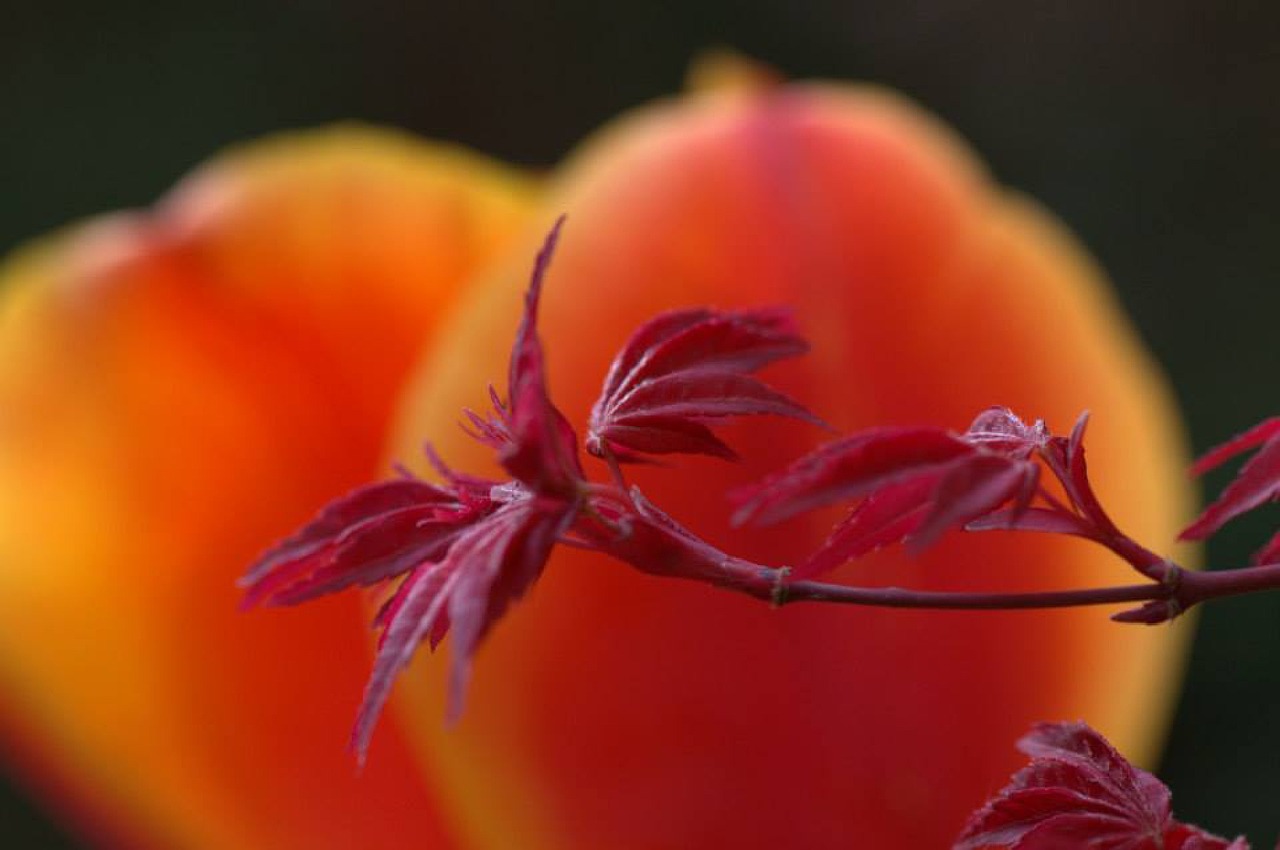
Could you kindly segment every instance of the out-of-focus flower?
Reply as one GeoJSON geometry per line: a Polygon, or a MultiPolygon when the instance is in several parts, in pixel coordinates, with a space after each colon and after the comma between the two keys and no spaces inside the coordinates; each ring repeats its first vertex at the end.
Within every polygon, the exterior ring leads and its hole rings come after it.
{"type": "Polygon", "coordinates": [[[368,665],[366,619],[357,599],[339,599],[285,616],[243,616],[234,579],[267,543],[333,495],[379,474],[386,430],[405,375],[468,279],[503,250],[527,217],[535,189],[526,179],[475,156],[387,133],[343,128],[276,139],[230,154],[199,170],[151,212],[106,218],[24,250],[6,263],[0,325],[0,659],[8,737],[27,756],[40,782],[125,847],[323,848],[432,846],[443,832],[428,785],[404,748],[394,746],[358,776],[340,738],[358,704],[368,665]]]}
{"type": "MultiPolygon", "coordinates": [[[[740,85],[721,84],[623,120],[575,155],[538,195],[526,180],[469,155],[351,130],[283,140],[215,162],[149,215],[101,222],[11,259],[0,326],[0,662],[8,727],[38,775],[128,842],[180,847],[361,848],[941,847],[1017,763],[1009,745],[1032,720],[1082,716],[1138,759],[1152,752],[1176,671],[1177,635],[1119,632],[1097,612],[962,614],[765,608],[741,598],[605,567],[588,555],[555,556],[539,586],[477,655],[467,713],[453,730],[441,725],[444,665],[414,666],[358,777],[342,745],[370,665],[363,611],[349,598],[268,614],[236,615],[235,578],[266,546],[340,492],[378,476],[381,460],[414,460],[427,437],[461,470],[492,471],[494,459],[450,424],[502,374],[529,262],[554,216],[571,214],[542,306],[549,384],[572,422],[585,422],[612,354],[638,324],[668,307],[790,305],[814,350],[804,361],[773,367],[769,380],[842,430],[888,421],[957,426],[994,399],[1061,424],[1083,407],[1095,410],[1091,450],[1103,496],[1134,535],[1162,547],[1190,513],[1175,417],[1163,385],[1088,261],[1047,215],[996,188],[960,144],[915,108],[888,93],[856,87],[740,85]]],[[[711,541],[764,562],[796,562],[821,544],[827,523],[729,531],[728,506],[709,498],[795,459],[819,437],[799,423],[729,428],[741,466],[708,457],[636,474],[646,493],[711,541]]],[[[946,540],[917,561],[889,551],[847,569],[862,580],[958,589],[1087,585],[1120,568],[1083,545],[1031,535],[946,540]]]]}

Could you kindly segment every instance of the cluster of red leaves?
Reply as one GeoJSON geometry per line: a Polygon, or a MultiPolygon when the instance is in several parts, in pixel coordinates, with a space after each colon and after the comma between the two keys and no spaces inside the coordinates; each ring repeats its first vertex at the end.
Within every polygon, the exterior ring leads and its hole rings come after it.
{"type": "MultiPolygon", "coordinates": [[[[1229,521],[1270,501],[1280,500],[1280,417],[1272,417],[1207,453],[1197,461],[1192,470],[1195,475],[1204,474],[1241,453],[1261,447],[1256,455],[1243,465],[1238,475],[1196,521],[1181,533],[1181,538],[1187,540],[1203,540],[1213,534],[1229,521]]],[[[1267,563],[1280,560],[1280,531],[1253,557],[1254,563],[1267,563]]]]}
{"type": "Polygon", "coordinates": [[[1010,850],[1065,850],[1069,848],[1093,848],[1097,850],[1249,850],[1243,836],[1230,842],[1173,819],[1169,789],[1152,774],[1132,766],[1098,733],[1082,723],[1038,724],[1017,746],[1033,760],[1013,776],[1008,785],[971,816],[952,850],[977,850],[999,848],[1010,850]]]}
{"type": "MultiPolygon", "coordinates": [[[[451,633],[450,717],[458,716],[474,651],[510,604],[523,596],[540,575],[554,546],[562,541],[605,552],[646,572],[734,586],[767,597],[777,571],[746,567],[693,535],[634,490],[591,484],[581,466],[574,429],[550,400],[536,324],[541,290],[561,227],[558,222],[536,260],[510,362],[506,399],[491,389],[493,410],[487,417],[466,410],[472,436],[493,448],[511,481],[491,481],[454,472],[426,448],[441,482],[433,485],[410,476],[362,488],[328,505],[314,521],[264,554],[242,581],[246,604],[288,605],[354,586],[400,581],[374,620],[380,634],[374,667],[352,735],[352,745],[361,759],[395,678],[424,640],[432,650],[451,633]]],[[[807,350],[786,313],[775,310],[727,312],[688,310],[669,313],[642,327],[617,357],[591,419],[589,449],[612,460],[641,460],[649,454],[690,453],[734,456],[706,424],[729,416],[772,413],[817,422],[799,405],[749,375],[766,364],[807,350]]]]}
{"type": "Polygon", "coordinates": [[[904,541],[918,549],[932,543],[951,527],[970,530],[1009,529],[1058,533],[1102,540],[1116,531],[1099,503],[1088,480],[1083,441],[1087,415],[1079,419],[1069,438],[1053,436],[1041,421],[1029,426],[1004,407],[993,407],[979,414],[966,432],[958,434],[943,428],[913,427],[883,427],[866,430],[825,445],[760,483],[735,495],[740,504],[734,521],[772,523],[830,504],[856,499],[860,500],[817,552],[795,571],[797,576],[818,575],[879,548],[904,541]],[[1067,501],[1066,505],[1041,485],[1042,468],[1047,468],[1059,482],[1067,501]]]}

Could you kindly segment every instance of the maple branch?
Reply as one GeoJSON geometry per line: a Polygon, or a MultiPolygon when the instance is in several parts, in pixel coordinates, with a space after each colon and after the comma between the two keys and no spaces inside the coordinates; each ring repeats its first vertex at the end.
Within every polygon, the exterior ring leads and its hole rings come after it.
{"type": "MultiPolygon", "coordinates": [[[[791,568],[769,566],[724,553],[681,529],[672,535],[669,526],[660,546],[633,537],[632,522],[646,523],[642,516],[623,521],[607,518],[599,509],[584,509],[583,522],[575,526],[582,539],[562,538],[563,543],[603,552],[647,572],[673,577],[699,579],[770,603],[777,607],[802,601],[875,607],[947,610],[1028,610],[1138,603],[1146,604],[1114,614],[1115,621],[1152,625],[1169,621],[1204,601],[1268,590],[1280,590],[1280,563],[1218,572],[1192,572],[1147,550],[1118,531],[1106,535],[1097,542],[1139,567],[1151,580],[1142,584],[1020,593],[931,591],[905,588],[852,586],[790,577],[791,568]]],[[[592,492],[617,500],[620,495],[606,485],[596,485],[592,492]]],[[[628,494],[633,507],[639,497],[635,492],[628,494]]]]}

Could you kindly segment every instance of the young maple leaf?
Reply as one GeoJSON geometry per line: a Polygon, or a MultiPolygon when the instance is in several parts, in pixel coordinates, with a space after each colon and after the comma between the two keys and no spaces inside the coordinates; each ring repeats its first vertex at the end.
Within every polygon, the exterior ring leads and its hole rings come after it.
{"type": "MultiPolygon", "coordinates": [[[[823,446],[760,483],[734,495],[740,504],[733,521],[777,522],[806,511],[854,498],[862,500],[836,528],[818,552],[796,570],[796,576],[814,576],[880,547],[905,540],[917,548],[929,545],[951,527],[967,527],[995,516],[1005,504],[1012,506],[1000,516],[1001,527],[1022,527],[1039,484],[1040,467],[1032,455],[1048,446],[1050,438],[1041,422],[1029,427],[1005,408],[993,408],[980,414],[966,433],[958,434],[936,427],[883,427],[870,429],[823,446]]],[[[1025,526],[1039,531],[1047,519],[1033,515],[1025,526]]]]}
{"type": "Polygon", "coordinates": [[[1169,789],[1153,775],[1130,764],[1101,735],[1083,723],[1038,724],[1017,746],[1032,759],[1030,763],[1013,775],[1008,785],[971,816],[952,850],[976,850],[1000,848],[1007,850],[1067,850],[1071,848],[1102,850],[1250,850],[1243,836],[1230,842],[1172,818],[1169,789]]]}
{"type": "Polygon", "coordinates": [[[518,486],[506,489],[509,499],[482,519],[461,532],[440,560],[424,562],[407,577],[376,620],[382,628],[374,666],[352,735],[352,747],[363,759],[377,718],[385,704],[396,676],[408,663],[420,644],[427,639],[432,649],[451,631],[453,660],[449,686],[449,719],[459,718],[473,655],[484,637],[513,601],[520,599],[542,572],[553,546],[577,515],[577,504],[535,494],[518,486]]]}
{"type": "Polygon", "coordinates": [[[362,488],[333,502],[303,529],[265,553],[242,580],[246,604],[292,604],[349,587],[403,579],[374,621],[381,630],[374,667],[352,735],[352,746],[362,761],[374,726],[396,676],[424,640],[432,649],[451,632],[453,661],[450,681],[449,716],[458,716],[473,655],[483,639],[512,602],[523,596],[545,567],[551,549],[579,515],[586,491],[574,431],[548,398],[541,345],[535,328],[542,284],[563,220],[557,221],[535,263],[522,320],[511,354],[506,401],[493,394],[494,412],[489,420],[471,414],[476,438],[497,450],[499,460],[514,480],[503,483],[454,473],[427,448],[428,456],[444,483],[430,485],[411,476],[362,488]]]}
{"type": "Polygon", "coordinates": [[[773,361],[805,353],[808,349],[788,311],[775,308],[720,312],[699,307],[660,314],[635,331],[613,361],[589,420],[587,450],[594,456],[634,462],[652,454],[689,453],[736,459],[735,453],[711,431],[707,423],[732,416],[768,413],[823,424],[790,398],[749,375],[773,361]]]}
{"type": "MultiPolygon", "coordinates": [[[[1244,464],[1237,476],[1214,502],[1205,509],[1201,516],[1181,533],[1180,540],[1203,540],[1214,533],[1231,520],[1270,501],[1280,500],[1280,416],[1266,420],[1202,456],[1192,468],[1193,474],[1200,475],[1242,453],[1260,446],[1258,453],[1244,464]]],[[[1253,557],[1256,564],[1280,560],[1280,532],[1253,557]]]]}
{"type": "Polygon", "coordinates": [[[565,417],[552,403],[546,386],[544,356],[536,327],[538,310],[544,279],[556,246],[564,220],[563,215],[554,225],[535,261],[533,273],[525,298],[524,312],[510,356],[507,400],[504,405],[495,399],[495,415],[502,420],[508,440],[499,449],[498,460],[513,477],[540,493],[554,492],[562,496],[575,497],[584,476],[578,455],[576,435],[565,417]]]}
{"type": "Polygon", "coordinates": [[[290,605],[352,586],[366,586],[403,574],[423,562],[441,558],[461,531],[493,510],[493,503],[470,488],[445,488],[408,478],[365,486],[327,505],[311,523],[264,554],[239,583],[245,590],[243,605],[290,605]]]}

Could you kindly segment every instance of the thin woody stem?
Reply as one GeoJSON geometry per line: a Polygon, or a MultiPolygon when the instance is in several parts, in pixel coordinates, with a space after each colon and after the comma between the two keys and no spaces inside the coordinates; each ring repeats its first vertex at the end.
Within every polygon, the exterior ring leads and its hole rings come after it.
{"type": "Polygon", "coordinates": [[[1102,588],[1020,593],[948,592],[919,591],[893,587],[879,588],[855,588],[808,581],[784,583],[778,604],[808,601],[901,608],[968,610],[1015,610],[1061,608],[1136,602],[1168,598],[1173,593],[1169,587],[1153,583],[1102,588]]]}
{"type": "Polygon", "coordinates": [[[925,591],[893,587],[856,587],[806,580],[788,581],[785,571],[730,558],[723,566],[726,585],[779,606],[799,602],[817,602],[878,607],[947,610],[1023,610],[1061,608],[1141,602],[1168,602],[1167,613],[1157,621],[1172,619],[1196,604],[1215,599],[1270,590],[1280,590],[1280,563],[1208,573],[1188,571],[1166,560],[1166,578],[1159,582],[1109,587],[1021,593],[925,591]]]}
{"type": "Polygon", "coordinates": [[[1148,549],[1120,531],[1116,531],[1099,539],[1100,543],[1132,566],[1143,575],[1155,581],[1165,581],[1171,571],[1178,568],[1173,563],[1148,549]]]}
{"type": "MultiPolygon", "coordinates": [[[[1168,583],[1149,583],[1111,587],[1022,593],[922,591],[895,587],[857,587],[807,580],[787,581],[785,571],[737,559],[729,559],[721,567],[725,576],[725,584],[753,596],[780,606],[797,602],[818,602],[879,607],[959,610],[1016,610],[1076,607],[1173,599],[1180,588],[1168,583]]],[[[1280,567],[1277,567],[1275,586],[1280,586],[1280,567]]]]}
{"type": "Polygon", "coordinates": [[[1280,589],[1280,563],[1211,572],[1198,572],[1182,571],[1176,597],[1185,608],[1200,602],[1263,591],[1280,589]]]}

